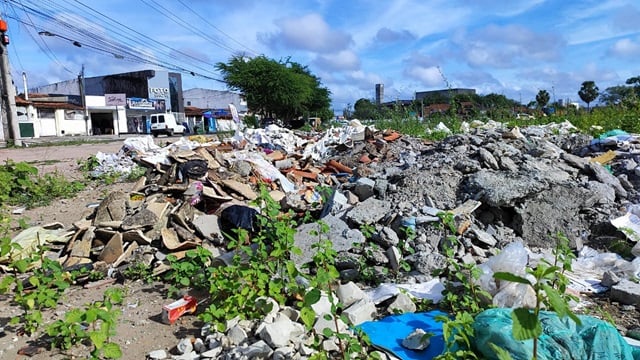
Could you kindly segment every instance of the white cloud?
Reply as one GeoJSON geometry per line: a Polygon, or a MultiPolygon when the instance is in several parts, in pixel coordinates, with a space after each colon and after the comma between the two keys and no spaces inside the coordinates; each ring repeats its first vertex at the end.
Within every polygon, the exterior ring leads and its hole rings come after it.
{"type": "Polygon", "coordinates": [[[608,50],[608,54],[618,57],[627,58],[636,57],[640,55],[640,42],[627,38],[616,41],[608,50]]]}
{"type": "Polygon", "coordinates": [[[439,69],[435,66],[425,67],[415,66],[405,70],[405,76],[412,78],[414,80],[419,81],[422,85],[430,87],[435,86],[443,86],[443,79],[439,69]]]}
{"type": "Polygon", "coordinates": [[[478,30],[464,34],[457,34],[454,39],[462,49],[463,56],[471,67],[485,67],[504,68],[515,65],[516,61],[523,62],[530,62],[544,60],[555,60],[559,55],[560,51],[565,45],[563,40],[558,34],[550,33],[538,33],[520,25],[508,25],[502,26],[491,24],[478,30]]]}
{"type": "Polygon", "coordinates": [[[282,18],[275,21],[279,29],[279,32],[267,35],[265,34],[261,35],[262,40],[274,46],[280,46],[320,53],[325,52],[335,52],[346,49],[352,41],[350,36],[343,32],[332,30],[320,15],[314,13],[299,17],[282,18]]]}
{"type": "Polygon", "coordinates": [[[352,70],[356,70],[360,68],[360,60],[356,54],[352,51],[348,50],[344,50],[334,54],[323,55],[319,55],[314,62],[316,65],[324,70],[332,70],[339,71],[352,70]]]}

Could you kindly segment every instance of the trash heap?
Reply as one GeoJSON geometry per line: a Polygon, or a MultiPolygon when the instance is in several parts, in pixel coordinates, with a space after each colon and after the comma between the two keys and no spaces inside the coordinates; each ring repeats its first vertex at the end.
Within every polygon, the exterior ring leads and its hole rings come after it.
{"type": "MultiPolygon", "coordinates": [[[[336,265],[343,281],[337,293],[353,326],[396,312],[415,312],[412,296],[438,301],[443,288],[441,280],[431,275],[446,265],[442,246],[451,246],[446,239],[449,229],[442,225],[444,213],[452,217],[461,246],[455,248],[456,257],[463,263],[482,264],[484,287],[494,295],[494,304],[501,307],[518,306],[531,300],[524,291],[500,288],[490,274],[503,270],[506,263],[521,269],[551,254],[556,233],[565,234],[579,253],[571,279],[575,292],[596,293],[609,290],[612,301],[640,307],[640,285],[632,279],[640,277],[640,206],[640,192],[640,137],[619,133],[597,139],[579,133],[568,123],[512,129],[493,122],[467,124],[468,132],[434,142],[408,137],[391,130],[380,131],[355,121],[342,128],[331,128],[320,134],[298,133],[271,125],[265,129],[250,129],[224,140],[202,136],[187,137],[161,148],[149,137],[127,139],[117,156],[101,156],[105,169],[139,164],[149,170],[128,192],[111,192],[96,208],[92,216],[74,223],[72,229],[38,229],[66,267],[89,266],[107,271],[120,270],[138,261],[152,267],[156,275],[168,270],[166,255],[185,256],[186,251],[202,245],[218,257],[218,264],[225,264],[225,234],[236,228],[252,229],[257,209],[250,202],[258,197],[258,184],[267,184],[270,196],[285,209],[300,214],[308,212],[328,225],[326,236],[340,256],[336,265]],[[609,250],[621,241],[626,242],[632,262],[609,250]],[[500,259],[498,254],[510,244],[521,246],[509,257],[500,259]],[[365,278],[383,279],[381,285],[371,288],[365,278]],[[320,188],[332,188],[332,197],[323,200],[320,188]]],[[[274,306],[273,311],[261,322],[237,321],[228,324],[226,334],[203,328],[202,339],[179,342],[180,359],[215,358],[227,353],[228,358],[303,358],[311,354],[310,342],[291,309],[274,306]]],[[[300,266],[312,260],[319,224],[311,223],[298,227],[294,242],[303,252],[292,259],[300,266]]],[[[17,236],[25,252],[33,248],[34,229],[17,236]]],[[[322,345],[328,352],[337,345],[329,338],[322,345]]],[[[319,333],[325,309],[317,308],[319,333]]],[[[159,351],[149,355],[158,360],[170,356],[159,351]]]]}

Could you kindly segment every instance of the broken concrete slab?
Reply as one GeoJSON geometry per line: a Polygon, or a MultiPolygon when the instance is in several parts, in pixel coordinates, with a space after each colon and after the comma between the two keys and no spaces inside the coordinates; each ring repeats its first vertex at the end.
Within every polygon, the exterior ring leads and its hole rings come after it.
{"type": "Polygon", "coordinates": [[[357,204],[345,214],[347,220],[357,225],[357,226],[376,223],[389,213],[392,205],[388,202],[371,197],[357,204]]]}
{"type": "Polygon", "coordinates": [[[343,221],[332,215],[328,215],[321,220],[329,227],[328,233],[323,234],[320,224],[315,223],[305,224],[298,227],[294,239],[294,246],[301,249],[302,255],[292,255],[292,259],[298,266],[312,261],[314,251],[313,246],[321,239],[327,239],[331,241],[333,245],[333,249],[337,252],[351,250],[354,244],[364,243],[366,239],[359,230],[352,229],[343,221]]]}
{"type": "Polygon", "coordinates": [[[124,251],[123,244],[123,239],[122,234],[118,232],[111,238],[102,251],[98,257],[99,261],[104,261],[105,263],[110,264],[114,262],[122,255],[124,251]]]}
{"type": "Polygon", "coordinates": [[[610,297],[612,301],[616,301],[624,304],[631,305],[640,306],[640,284],[634,282],[627,279],[623,279],[616,284],[611,287],[611,292],[610,297]]]}

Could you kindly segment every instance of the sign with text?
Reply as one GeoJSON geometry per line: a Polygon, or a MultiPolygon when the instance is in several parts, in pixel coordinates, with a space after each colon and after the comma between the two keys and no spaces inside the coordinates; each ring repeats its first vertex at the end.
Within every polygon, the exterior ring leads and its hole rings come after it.
{"type": "Polygon", "coordinates": [[[149,92],[149,99],[159,99],[168,100],[170,99],[170,95],[169,88],[159,87],[150,87],[148,88],[149,92]]]}
{"type": "Polygon", "coordinates": [[[105,94],[105,102],[106,106],[123,106],[127,105],[126,94],[122,93],[117,93],[113,94],[105,94]]]}
{"type": "Polygon", "coordinates": [[[154,109],[155,107],[155,102],[145,98],[128,98],[127,100],[127,104],[130,109],[154,109]]]}

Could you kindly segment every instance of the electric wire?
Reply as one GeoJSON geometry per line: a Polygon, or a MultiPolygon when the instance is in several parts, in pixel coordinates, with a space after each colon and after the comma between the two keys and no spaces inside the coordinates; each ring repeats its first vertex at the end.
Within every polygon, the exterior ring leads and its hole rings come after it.
{"type": "MultiPolygon", "coordinates": [[[[23,24],[39,32],[42,30],[63,38],[75,40],[82,46],[125,60],[145,63],[166,69],[202,77],[221,82],[211,70],[214,66],[181,51],[170,47],[152,39],[129,27],[76,0],[77,3],[90,12],[84,11],[78,11],[77,7],[66,7],[59,2],[51,1],[41,1],[37,5],[33,0],[29,6],[24,4],[25,0],[19,0],[26,16],[34,15],[46,21],[50,22],[52,31],[48,31],[44,25],[38,27],[33,21],[27,22],[23,20],[16,14],[14,18],[23,24]],[[153,60],[151,55],[134,48],[143,44],[149,47],[160,47],[165,50],[159,54],[166,58],[153,60]],[[73,25],[71,19],[58,16],[57,13],[75,13],[87,22],[84,27],[73,25]],[[175,64],[176,55],[182,55],[188,59],[184,62],[195,69],[191,69],[175,64]],[[105,28],[111,28],[109,40],[102,35],[104,31],[95,25],[100,24],[106,24],[105,28]],[[209,68],[202,66],[206,64],[209,68]]],[[[7,0],[7,1],[15,4],[16,0],[7,0]]]]}

